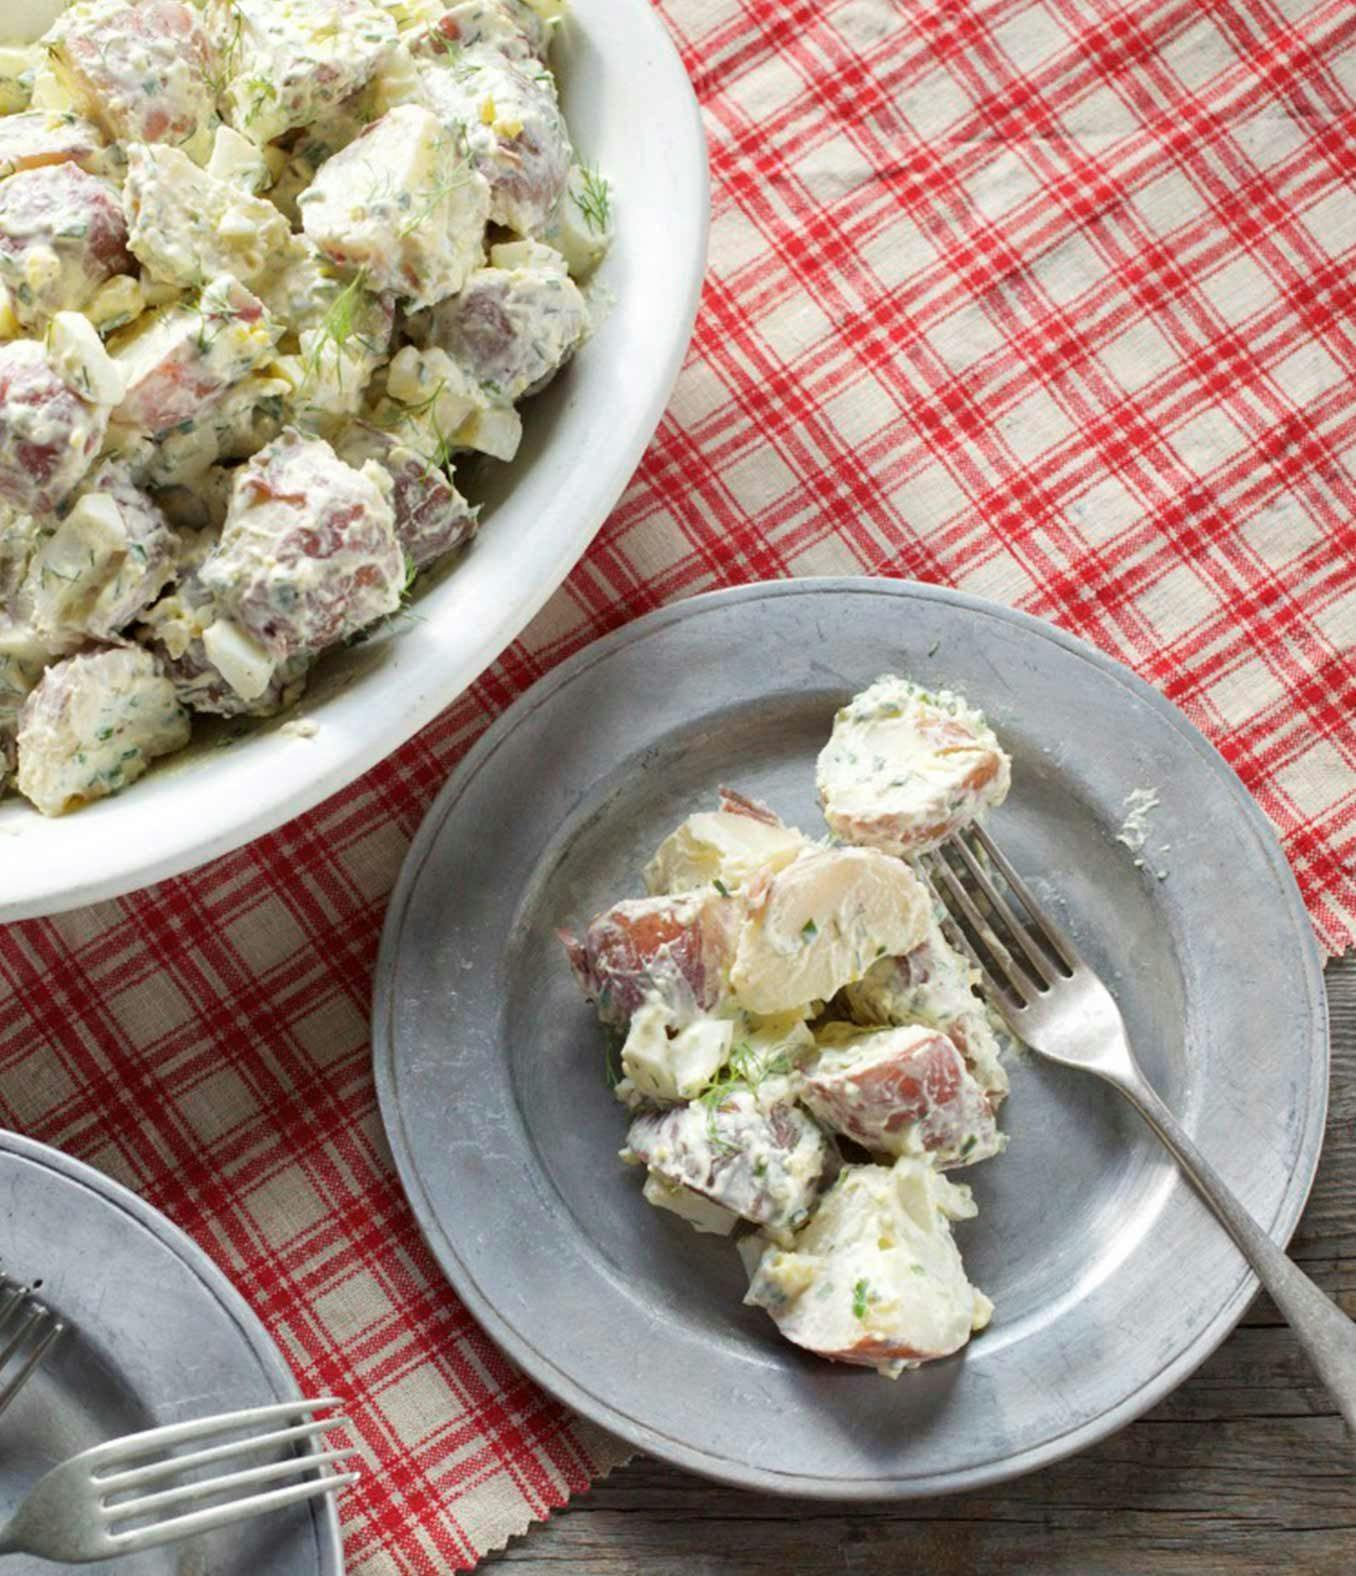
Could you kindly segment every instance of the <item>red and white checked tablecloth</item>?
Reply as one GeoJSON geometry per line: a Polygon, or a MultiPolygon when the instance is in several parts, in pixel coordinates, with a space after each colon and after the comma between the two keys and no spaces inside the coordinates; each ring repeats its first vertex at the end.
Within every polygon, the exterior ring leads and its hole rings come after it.
{"type": "MultiPolygon", "coordinates": [[[[355,1433],[372,1467],[344,1507],[349,1569],[364,1576],[461,1570],[620,1460],[622,1447],[553,1404],[503,1359],[440,1281],[397,1186],[376,1116],[366,1040],[369,982],[384,904],[408,840],[449,769],[491,718],[548,667],[592,637],[663,601],[729,582],[809,572],[883,572],[953,584],[1050,618],[1133,665],[1218,742],[1278,826],[1325,948],[1341,951],[1356,934],[1356,4],[1339,0],[667,0],[661,6],[704,104],[715,178],[712,268],[695,342],[668,416],[626,497],[564,589],[514,649],[422,735],[350,790],[246,850],[140,896],[0,933],[0,1118],[126,1180],[201,1241],[261,1313],[307,1391],[352,1395],[355,1433]]],[[[620,193],[622,227],[647,196],[620,193]]]]}

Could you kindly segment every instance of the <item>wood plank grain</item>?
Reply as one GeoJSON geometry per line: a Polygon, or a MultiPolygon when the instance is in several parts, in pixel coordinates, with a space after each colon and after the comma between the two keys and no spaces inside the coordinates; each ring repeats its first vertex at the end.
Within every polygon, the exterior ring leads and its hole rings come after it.
{"type": "MultiPolygon", "coordinates": [[[[484,1564],[513,1567],[513,1576],[553,1576],[566,1567],[595,1576],[904,1576],[968,1576],[1019,1571],[1039,1576],[1288,1576],[1350,1576],[1356,1569],[1356,1458],[1331,1405],[1269,1300],[1258,1297],[1239,1328],[1193,1377],[1142,1419],[1078,1457],[987,1492],[899,1505],[884,1503],[852,1507],[792,1502],[720,1487],[641,1457],[484,1564]]],[[[1327,970],[1333,1053],[1332,1084],[1323,1159],[1291,1250],[1309,1273],[1356,1318],[1356,954],[1327,970]]]]}

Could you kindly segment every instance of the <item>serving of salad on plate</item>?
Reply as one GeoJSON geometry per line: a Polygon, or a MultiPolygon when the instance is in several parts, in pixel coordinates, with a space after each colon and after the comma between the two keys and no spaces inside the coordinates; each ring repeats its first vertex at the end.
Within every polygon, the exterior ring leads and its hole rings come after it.
{"type": "Polygon", "coordinates": [[[11,783],[47,816],[117,792],[190,739],[193,716],[268,717],[297,701],[318,656],[399,610],[416,575],[471,539],[479,513],[457,485],[464,456],[512,460],[522,435],[518,403],[547,383],[590,333],[587,281],[612,239],[611,194],[605,178],[578,157],[561,112],[549,56],[563,0],[76,0],[34,45],[0,47],[0,792],[11,783]]]}
{"type": "Polygon", "coordinates": [[[716,808],[692,813],[663,842],[643,873],[649,896],[620,901],[563,941],[580,986],[618,1042],[615,1095],[632,1113],[622,1160],[645,1169],[644,1198],[706,1233],[742,1232],[738,1247],[751,1276],[746,1301],[766,1309],[787,1339],[823,1357],[875,1368],[887,1377],[959,1350],[989,1319],[993,1305],[967,1278],[950,1224],[976,1214],[970,1191],[951,1174],[1003,1151],[996,1115],[1009,1086],[1001,1060],[1002,1028],[973,988],[978,973],[946,938],[939,908],[911,861],[1006,797],[1011,764],[982,716],[957,695],[886,675],[839,711],[815,775],[831,838],[815,842],[760,803],[727,789],[716,808]]]}

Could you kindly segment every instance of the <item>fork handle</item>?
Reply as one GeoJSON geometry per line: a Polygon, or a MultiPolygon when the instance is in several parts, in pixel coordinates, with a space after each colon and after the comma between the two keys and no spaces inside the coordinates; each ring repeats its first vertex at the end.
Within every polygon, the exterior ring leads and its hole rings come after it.
{"type": "Polygon", "coordinates": [[[1146,1080],[1116,1082],[1174,1156],[1185,1174],[1231,1235],[1291,1327],[1352,1433],[1356,1435],[1356,1325],[1263,1231],[1191,1139],[1146,1080]]]}

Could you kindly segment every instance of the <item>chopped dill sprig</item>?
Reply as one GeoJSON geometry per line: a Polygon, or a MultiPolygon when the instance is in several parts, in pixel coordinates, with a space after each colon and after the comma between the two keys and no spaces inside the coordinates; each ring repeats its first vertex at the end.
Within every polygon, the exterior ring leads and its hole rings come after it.
{"type": "Polygon", "coordinates": [[[418,193],[409,196],[413,211],[396,232],[399,239],[408,238],[422,225],[427,222],[447,196],[468,182],[473,172],[469,158],[463,158],[451,168],[447,174],[432,181],[418,193]]]}
{"type": "Polygon", "coordinates": [[[367,274],[365,269],[361,269],[333,300],[314,332],[316,337],[305,362],[305,383],[312,386],[321,380],[326,354],[333,354],[336,376],[342,389],[342,382],[345,350],[355,340],[364,349],[372,352],[375,348],[366,336],[358,332],[359,314],[365,302],[367,274]]]}
{"type": "Polygon", "coordinates": [[[612,215],[612,199],[610,183],[593,165],[581,164],[581,189],[575,196],[575,201],[589,228],[600,235],[608,233],[612,215]]]}
{"type": "Polygon", "coordinates": [[[607,1087],[611,1090],[615,1090],[624,1077],[621,1055],[625,1035],[614,1029],[609,1029],[605,1037],[604,1050],[603,1073],[607,1087]]]}
{"type": "Polygon", "coordinates": [[[229,9],[233,20],[229,37],[224,44],[211,52],[213,63],[204,74],[204,81],[210,92],[214,101],[219,101],[224,95],[238,68],[243,32],[243,17],[233,0],[229,9]]]}
{"type": "Polygon", "coordinates": [[[423,462],[426,472],[445,472],[450,465],[455,448],[453,435],[443,431],[437,412],[437,403],[446,387],[446,379],[440,379],[430,394],[417,404],[409,404],[387,395],[392,409],[383,411],[376,419],[378,424],[386,431],[393,431],[399,428],[409,429],[427,418],[432,428],[435,442],[431,451],[409,441],[414,435],[408,430],[402,433],[401,441],[423,462]]]}

